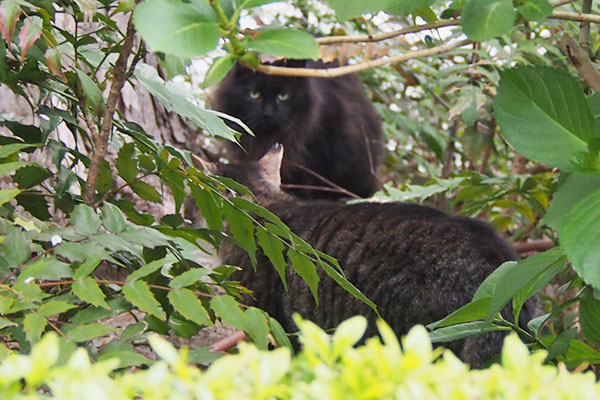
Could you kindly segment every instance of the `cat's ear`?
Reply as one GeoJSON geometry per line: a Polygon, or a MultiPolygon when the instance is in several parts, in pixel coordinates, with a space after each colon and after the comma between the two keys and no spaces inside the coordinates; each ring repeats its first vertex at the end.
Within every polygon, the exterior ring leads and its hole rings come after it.
{"type": "Polygon", "coordinates": [[[194,164],[194,166],[200,169],[206,173],[209,174],[213,174],[213,175],[218,173],[218,165],[214,163],[205,160],[198,156],[194,154],[191,154],[191,158],[194,164]]]}
{"type": "Polygon", "coordinates": [[[280,143],[275,143],[271,148],[258,162],[262,168],[270,182],[278,187],[281,183],[280,172],[283,156],[284,148],[280,143]]]}

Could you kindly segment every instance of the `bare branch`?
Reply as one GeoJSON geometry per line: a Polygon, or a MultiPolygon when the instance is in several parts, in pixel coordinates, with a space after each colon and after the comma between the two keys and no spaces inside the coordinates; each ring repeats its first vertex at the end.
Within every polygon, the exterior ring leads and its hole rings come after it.
{"type": "Polygon", "coordinates": [[[567,12],[557,11],[553,11],[550,18],[556,19],[576,21],[583,22],[589,22],[597,24],[600,24],[600,15],[579,13],[567,12]]]}
{"type": "Polygon", "coordinates": [[[546,239],[544,240],[537,240],[524,242],[520,242],[514,243],[514,247],[517,252],[521,254],[532,252],[536,252],[543,251],[550,249],[557,245],[551,240],[546,239]]]}
{"type": "Polygon", "coordinates": [[[94,137],[95,147],[91,162],[87,180],[85,186],[84,203],[93,207],[96,191],[96,185],[99,177],[101,164],[105,158],[107,153],[108,141],[112,127],[113,117],[121,90],[127,77],[126,72],[128,58],[132,50],[135,32],[133,22],[133,13],[128,23],[127,33],[117,61],[114,68],[113,79],[106,105],[106,109],[98,135],[94,137]]]}
{"type": "Polygon", "coordinates": [[[294,76],[313,77],[332,78],[354,73],[379,67],[387,64],[396,63],[423,57],[428,57],[444,53],[454,49],[460,47],[470,44],[471,40],[461,40],[463,41],[453,42],[431,48],[414,51],[391,57],[387,57],[352,65],[348,65],[340,67],[323,69],[294,68],[263,65],[253,68],[252,66],[245,64],[247,67],[268,75],[294,76]]]}
{"type": "MultiPolygon", "coordinates": [[[[582,22],[580,25],[580,44],[583,51],[588,55],[590,54],[590,48],[589,44],[590,34],[590,22],[582,22]]],[[[582,13],[591,13],[592,0],[583,0],[582,8],[581,9],[582,13]]]]}
{"type": "Polygon", "coordinates": [[[425,30],[434,29],[442,27],[460,25],[460,20],[456,19],[452,19],[448,20],[442,20],[432,23],[410,27],[394,31],[379,34],[369,35],[339,36],[322,37],[316,39],[319,44],[348,43],[349,42],[375,42],[411,33],[419,32],[425,30]]]}

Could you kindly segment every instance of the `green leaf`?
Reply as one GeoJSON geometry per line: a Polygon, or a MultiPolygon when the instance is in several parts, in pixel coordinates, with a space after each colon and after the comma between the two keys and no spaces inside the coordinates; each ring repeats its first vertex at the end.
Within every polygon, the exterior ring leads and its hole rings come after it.
{"type": "Polygon", "coordinates": [[[156,271],[166,265],[171,264],[174,260],[173,256],[169,255],[168,256],[151,262],[143,266],[126,277],[126,282],[131,283],[156,271]]]}
{"type": "MultiPolygon", "coordinates": [[[[218,113],[203,109],[194,104],[189,101],[187,96],[166,83],[158,75],[156,69],[146,64],[140,63],[136,66],[135,73],[135,77],[151,94],[163,104],[168,111],[173,111],[182,116],[188,119],[198,127],[208,132],[212,135],[219,136],[231,141],[236,141],[236,133],[223,122],[218,113]]],[[[235,123],[240,120],[234,119],[235,123]]]]}
{"type": "Polygon", "coordinates": [[[483,41],[506,34],[512,28],[516,15],[511,0],[467,0],[462,12],[461,19],[461,23],[463,30],[468,37],[475,41],[483,41]]]}
{"type": "Polygon", "coordinates": [[[105,296],[98,284],[94,279],[88,276],[82,278],[77,280],[73,283],[72,290],[75,295],[80,299],[93,305],[109,310],[112,308],[108,305],[105,300],[105,296]]]}
{"type": "Polygon", "coordinates": [[[0,192],[0,206],[18,196],[22,191],[18,189],[12,188],[14,189],[1,189],[0,192]]]}
{"type": "Polygon", "coordinates": [[[552,6],[548,0],[525,0],[522,4],[518,6],[518,10],[520,14],[524,17],[529,20],[541,22],[543,21],[552,14],[552,6]]]}
{"type": "Polygon", "coordinates": [[[256,266],[256,255],[255,253],[257,249],[254,237],[254,226],[252,221],[246,214],[227,203],[224,206],[224,210],[226,218],[229,223],[231,232],[236,240],[238,245],[248,252],[253,266],[256,266]]]}
{"type": "Polygon", "coordinates": [[[18,184],[20,189],[28,189],[39,184],[49,178],[53,176],[53,175],[48,169],[36,164],[32,164],[19,169],[15,174],[13,180],[18,184]]]}
{"type": "Polygon", "coordinates": [[[319,277],[316,270],[316,267],[312,261],[305,254],[299,253],[292,249],[288,249],[287,255],[295,272],[307,283],[318,306],[319,303],[318,296],[318,289],[319,277]]]}
{"type": "Polygon", "coordinates": [[[25,149],[29,149],[37,146],[33,144],[21,143],[10,143],[12,144],[8,144],[0,145],[0,159],[5,158],[11,155],[19,152],[25,149]]]}
{"type": "Polygon", "coordinates": [[[586,339],[597,345],[600,345],[600,301],[595,298],[589,290],[587,290],[581,299],[579,311],[579,321],[581,325],[582,331],[586,339]]]}
{"type": "Polygon", "coordinates": [[[30,245],[30,241],[26,237],[24,232],[17,228],[11,228],[8,233],[3,242],[4,255],[10,266],[15,267],[19,266],[29,260],[31,254],[30,245]]]}
{"type": "MultiPolygon", "coordinates": [[[[486,319],[489,323],[521,289],[528,287],[531,282],[535,282],[537,277],[544,274],[549,269],[553,269],[558,265],[562,266],[566,261],[564,254],[558,249],[552,249],[545,252],[539,253],[524,260],[511,264],[512,268],[500,277],[495,286],[494,290],[487,313],[486,319]]],[[[527,299],[520,299],[524,302],[527,299]]]]}
{"type": "Polygon", "coordinates": [[[600,174],[572,173],[562,184],[558,190],[554,194],[545,215],[540,222],[549,226],[557,231],[562,222],[573,207],[583,198],[595,190],[600,187],[600,174]]]}
{"type": "Polygon", "coordinates": [[[73,308],[77,308],[77,306],[60,300],[51,300],[46,302],[39,307],[38,312],[44,316],[48,317],[52,315],[60,314],[64,312],[73,308]]]}
{"type": "Polygon", "coordinates": [[[210,307],[222,321],[246,332],[249,330],[245,315],[236,301],[230,295],[222,295],[213,298],[210,302],[210,307]]]}
{"type": "MultiPolygon", "coordinates": [[[[329,5],[334,9],[340,20],[344,20],[360,16],[366,13],[370,13],[382,10],[390,4],[395,2],[392,0],[354,0],[350,1],[346,0],[326,0],[329,5]]],[[[412,3],[417,0],[409,0],[412,3]]],[[[419,8],[427,6],[426,4],[419,8]]],[[[393,9],[394,5],[389,7],[393,9]]],[[[427,3],[427,0],[423,2],[427,3]]],[[[401,2],[405,4],[405,1],[401,2]]]]}
{"type": "Polygon", "coordinates": [[[132,142],[124,144],[118,152],[118,156],[116,162],[116,166],[118,173],[125,181],[129,183],[133,181],[139,172],[137,168],[137,163],[134,157],[135,149],[135,143],[132,142]]]}
{"type": "Polygon", "coordinates": [[[131,184],[132,190],[143,199],[149,201],[156,203],[162,203],[162,197],[160,193],[151,185],[145,182],[141,181],[136,181],[131,184]]]}
{"type": "Polygon", "coordinates": [[[186,271],[180,275],[176,276],[169,284],[169,287],[176,289],[179,289],[184,287],[189,286],[200,280],[204,277],[212,273],[212,271],[208,269],[204,268],[193,268],[193,269],[186,271]]]}
{"type": "Polygon", "coordinates": [[[293,355],[294,349],[285,331],[278,321],[273,318],[269,318],[269,325],[271,332],[274,336],[275,340],[280,346],[284,346],[289,348],[293,355]]]}
{"type": "Polygon", "coordinates": [[[434,329],[462,323],[475,321],[485,319],[491,298],[489,297],[485,297],[473,301],[465,305],[444,318],[433,323],[427,325],[427,328],[432,330],[434,329]]]}
{"type": "Polygon", "coordinates": [[[577,328],[572,328],[563,332],[559,335],[555,339],[547,348],[548,354],[545,361],[553,360],[567,352],[571,342],[574,339],[578,336],[577,328]]]}
{"type": "Polygon", "coordinates": [[[75,228],[77,232],[84,236],[89,236],[97,233],[101,225],[101,221],[100,218],[92,208],[84,204],[80,204],[76,206],[71,214],[71,223],[74,224],[75,228]]]}
{"type": "Polygon", "coordinates": [[[520,154],[530,159],[558,167],[566,171],[583,171],[595,168],[597,163],[596,156],[588,155],[588,142],[598,137],[594,121],[581,88],[576,80],[563,71],[544,67],[520,67],[503,71],[494,105],[495,114],[504,135],[520,154]]]}
{"type": "Polygon", "coordinates": [[[169,291],[168,296],[169,301],[175,310],[183,316],[199,325],[205,325],[214,326],[207,312],[200,301],[196,296],[192,290],[183,288],[180,289],[169,291]]]}
{"type": "Polygon", "coordinates": [[[18,195],[16,198],[17,203],[30,213],[35,217],[41,220],[50,220],[52,215],[48,212],[49,206],[48,202],[46,201],[46,197],[42,195],[38,192],[26,192],[18,195]]]}
{"type": "Polygon", "coordinates": [[[462,324],[455,325],[434,330],[435,331],[429,333],[430,338],[433,343],[446,342],[462,339],[482,333],[502,329],[495,325],[484,321],[476,321],[474,322],[469,322],[462,324]]]}
{"type": "Polygon", "coordinates": [[[258,242],[264,253],[269,259],[278,273],[286,290],[287,290],[286,271],[287,263],[284,258],[283,255],[284,246],[281,240],[273,236],[259,227],[256,233],[258,242]]]}
{"type": "Polygon", "coordinates": [[[123,341],[128,341],[139,336],[140,335],[145,331],[146,327],[145,323],[140,322],[139,323],[135,323],[127,326],[122,332],[120,335],[120,339],[123,341]]]}
{"type": "Polygon", "coordinates": [[[95,323],[90,324],[74,326],[72,325],[63,329],[67,336],[76,342],[83,342],[91,340],[98,337],[105,336],[111,333],[117,332],[117,329],[105,324],[95,323]]]}
{"type": "Polygon", "coordinates": [[[560,245],[565,251],[574,268],[581,277],[588,283],[596,287],[600,287],[600,246],[598,246],[600,238],[600,189],[596,189],[581,199],[570,211],[560,225],[558,232],[560,245]]]}
{"type": "Polygon", "coordinates": [[[202,85],[203,88],[207,88],[216,84],[221,81],[235,64],[237,59],[234,55],[228,54],[228,55],[214,59],[213,63],[207,73],[202,85]]]}
{"type": "Polygon", "coordinates": [[[124,215],[118,207],[110,203],[106,202],[102,208],[102,214],[101,216],[103,225],[111,232],[116,233],[123,231],[127,226],[127,222],[124,215]]]}
{"type": "Polygon", "coordinates": [[[18,324],[5,318],[1,318],[0,316],[0,330],[9,326],[18,326],[18,324]]]}
{"type": "Polygon", "coordinates": [[[72,270],[69,264],[59,261],[54,255],[50,255],[35,260],[27,264],[27,265],[21,272],[18,277],[19,281],[25,281],[26,279],[31,277],[36,279],[47,280],[59,280],[63,278],[68,278],[72,277],[72,270]]]}
{"type": "Polygon", "coordinates": [[[28,313],[25,317],[23,321],[23,325],[26,336],[28,341],[33,344],[39,340],[47,324],[47,319],[43,316],[32,313],[28,313]]]}
{"type": "Polygon", "coordinates": [[[596,364],[600,364],[600,353],[592,347],[576,339],[572,339],[569,345],[569,349],[565,355],[565,363],[568,368],[574,368],[584,363],[596,364]]]}
{"type": "Polygon", "coordinates": [[[281,28],[264,28],[257,31],[258,35],[252,37],[246,44],[247,48],[258,51],[265,54],[294,59],[310,59],[317,60],[319,52],[319,45],[313,36],[305,32],[291,29],[281,28]]]}
{"type": "Polygon", "coordinates": [[[11,162],[5,163],[0,164],[0,176],[8,175],[8,174],[12,172],[28,165],[30,164],[26,162],[16,161],[15,162],[11,162]]]}
{"type": "Polygon", "coordinates": [[[196,0],[188,3],[163,0],[145,0],[136,7],[133,18],[136,29],[154,52],[161,52],[187,58],[191,58],[201,56],[216,48],[220,33],[217,22],[217,18],[212,9],[206,1],[196,0]]]}
{"type": "Polygon", "coordinates": [[[84,92],[86,101],[88,102],[88,106],[92,108],[97,115],[100,115],[103,111],[105,107],[104,100],[102,92],[96,83],[84,72],[79,69],[76,69],[76,72],[84,92]]]}
{"type": "Polygon", "coordinates": [[[154,297],[152,293],[145,282],[138,280],[136,282],[125,284],[122,289],[123,293],[128,300],[135,306],[162,320],[166,320],[166,316],[158,301],[154,297]]]}
{"type": "MultiPolygon", "coordinates": [[[[425,9],[435,2],[435,0],[393,0],[387,2],[389,3],[383,10],[388,13],[395,15],[406,15],[415,13],[425,9]]],[[[432,9],[428,9],[430,13],[432,9]]],[[[433,22],[432,20],[427,22],[433,22]]]]}
{"type": "Polygon", "coordinates": [[[250,306],[245,312],[246,319],[249,330],[248,332],[257,347],[264,350],[268,350],[269,341],[268,337],[269,331],[269,326],[268,317],[264,311],[250,306]]]}
{"type": "Polygon", "coordinates": [[[211,351],[209,347],[196,347],[198,348],[191,349],[188,355],[187,361],[192,363],[199,364],[206,366],[211,364],[218,359],[224,354],[211,351]]]}
{"type": "Polygon", "coordinates": [[[25,60],[27,52],[39,38],[42,33],[42,27],[43,21],[41,17],[35,16],[30,16],[24,20],[19,33],[19,45],[21,49],[21,61],[25,60]]]}
{"type": "Polygon", "coordinates": [[[98,361],[100,362],[111,359],[115,359],[115,358],[119,360],[119,364],[116,368],[120,369],[124,368],[128,368],[134,366],[141,366],[150,365],[154,363],[155,361],[146,357],[143,355],[135,351],[114,351],[110,352],[104,353],[98,357],[98,361]]]}
{"type": "Polygon", "coordinates": [[[191,185],[191,194],[195,201],[197,206],[205,220],[209,228],[219,232],[224,230],[222,218],[222,210],[214,196],[210,191],[201,188],[195,185],[191,185]]]}

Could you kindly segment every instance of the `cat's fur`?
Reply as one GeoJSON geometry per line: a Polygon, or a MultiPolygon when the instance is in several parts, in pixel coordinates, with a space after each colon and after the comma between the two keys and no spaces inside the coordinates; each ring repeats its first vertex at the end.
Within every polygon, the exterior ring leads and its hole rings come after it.
{"type": "MultiPolygon", "coordinates": [[[[365,97],[361,83],[356,75],[349,75],[331,79],[319,78],[274,76],[255,72],[237,64],[221,83],[213,96],[213,108],[238,118],[248,125],[256,136],[244,133],[240,141],[243,149],[233,143],[230,147],[230,157],[238,161],[259,159],[276,143],[282,143],[286,150],[282,170],[282,181],[287,184],[329,186],[321,180],[295,165],[299,164],[313,171],[358,196],[369,197],[381,186],[375,172],[382,159],[382,137],[380,120],[373,106],[365,97]]],[[[294,67],[325,68],[337,65],[302,60],[278,61],[274,65],[294,67]]],[[[314,190],[294,190],[294,194],[305,197],[340,197],[340,193],[314,190]]],[[[233,129],[243,132],[242,128],[233,123],[229,122],[233,129]]]]}
{"type": "MultiPolygon", "coordinates": [[[[428,324],[444,317],[470,301],[476,290],[483,280],[505,261],[518,259],[511,245],[504,241],[489,224],[475,219],[449,215],[431,207],[405,203],[373,203],[341,204],[333,201],[313,200],[302,201],[280,191],[278,171],[282,150],[280,146],[268,152],[260,161],[217,166],[216,173],[233,178],[251,189],[260,203],[274,213],[296,233],[316,248],[338,259],[348,279],[376,304],[381,315],[398,335],[405,334],[414,324],[428,324]]],[[[324,328],[331,328],[353,315],[362,314],[369,318],[369,335],[375,334],[375,314],[367,305],[355,299],[320,270],[319,296],[320,304],[318,308],[309,289],[302,279],[288,268],[287,278],[288,288],[286,292],[277,273],[266,257],[258,252],[258,270],[254,272],[246,252],[225,242],[222,249],[222,262],[243,267],[232,276],[254,292],[255,299],[250,303],[263,309],[282,323],[287,332],[296,330],[291,317],[295,311],[324,328]]],[[[484,361],[499,352],[504,334],[499,332],[494,332],[447,344],[460,358],[474,366],[481,366],[484,361]]],[[[522,318],[529,320],[528,312],[524,308],[522,318]]],[[[503,315],[509,319],[509,310],[505,308],[503,315]]]]}

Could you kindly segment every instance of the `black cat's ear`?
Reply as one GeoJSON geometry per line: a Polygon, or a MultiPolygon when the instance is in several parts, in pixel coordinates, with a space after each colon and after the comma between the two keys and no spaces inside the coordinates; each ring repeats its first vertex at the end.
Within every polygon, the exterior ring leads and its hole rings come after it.
{"type": "Polygon", "coordinates": [[[258,162],[261,167],[265,173],[270,183],[275,184],[278,188],[281,183],[280,172],[283,156],[284,148],[280,143],[275,143],[271,148],[258,162]]]}
{"type": "Polygon", "coordinates": [[[218,172],[218,165],[214,163],[205,160],[198,156],[194,154],[191,154],[191,158],[194,164],[194,166],[200,169],[206,173],[209,174],[217,174],[218,172]]]}

